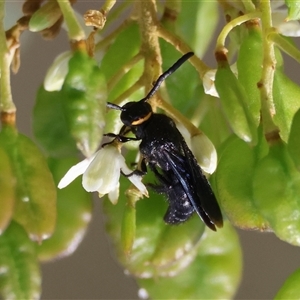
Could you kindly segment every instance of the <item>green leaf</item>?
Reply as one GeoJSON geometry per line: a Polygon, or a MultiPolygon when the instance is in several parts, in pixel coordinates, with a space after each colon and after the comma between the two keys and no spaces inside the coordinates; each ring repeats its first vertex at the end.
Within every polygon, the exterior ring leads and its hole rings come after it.
{"type": "Polygon", "coordinates": [[[102,139],[105,122],[106,102],[107,98],[106,83],[103,73],[97,65],[95,60],[91,58],[84,52],[76,51],[69,62],[69,70],[62,88],[62,101],[66,120],[71,134],[75,140],[78,148],[85,156],[89,157],[96,151],[102,139]]]}
{"type": "Polygon", "coordinates": [[[231,136],[222,146],[218,153],[219,161],[216,173],[213,176],[219,202],[226,215],[232,224],[243,229],[251,229],[266,230],[268,227],[268,222],[264,219],[254,203],[252,188],[252,184],[255,166],[261,156],[266,155],[268,149],[265,141],[261,138],[262,148],[264,149],[258,149],[251,147],[245,142],[235,136],[231,136]]]}
{"type": "MultiPolygon", "coordinates": [[[[82,187],[81,178],[77,178],[69,185],[63,189],[57,189],[57,220],[55,230],[52,236],[48,239],[42,242],[37,248],[39,261],[47,261],[56,258],[60,258],[72,254],[77,248],[83,238],[91,219],[92,207],[91,194],[86,192],[82,187]]],[[[71,157],[64,159],[56,159],[52,158],[48,160],[50,169],[52,172],[56,185],[71,166],[75,165],[78,162],[76,158],[71,157]]]]}
{"type": "MultiPolygon", "coordinates": [[[[183,114],[187,117],[192,115],[199,104],[199,97],[198,88],[201,83],[197,72],[193,66],[187,61],[173,74],[166,79],[166,83],[168,96],[164,95],[163,94],[164,98],[169,99],[173,106],[183,114]]],[[[177,60],[178,60],[181,55],[173,46],[163,40],[160,42],[163,61],[162,65],[163,71],[167,70],[177,60]]]]}
{"type": "Polygon", "coordinates": [[[300,138],[299,134],[300,122],[300,108],[295,115],[292,122],[291,129],[288,141],[288,150],[295,164],[296,168],[300,171],[300,138]]]}
{"type": "Polygon", "coordinates": [[[218,23],[218,1],[196,1],[182,0],[181,3],[181,11],[178,17],[176,24],[177,31],[180,36],[184,39],[191,48],[195,50],[195,54],[199,57],[203,57],[210,43],[214,36],[215,31],[218,23]]]}
{"type": "Polygon", "coordinates": [[[278,292],[274,298],[276,300],[296,299],[299,299],[300,291],[299,281],[300,279],[300,269],[297,269],[296,271],[287,278],[283,285],[278,292]]]}
{"type": "Polygon", "coordinates": [[[16,200],[13,218],[25,228],[31,239],[40,241],[50,236],[54,230],[56,219],[56,191],[52,176],[48,168],[46,160],[40,151],[30,139],[23,135],[16,132],[14,128],[5,127],[0,134],[0,143],[5,146],[6,151],[9,155],[14,175],[16,179],[16,200]]]}
{"type": "Polygon", "coordinates": [[[135,55],[139,52],[141,40],[138,26],[134,23],[132,23],[119,34],[112,45],[110,45],[109,49],[104,56],[101,62],[101,69],[108,81],[125,63],[126,63],[135,55]],[[120,56],[120,51],[122,52],[120,56]],[[126,51],[122,50],[126,49],[126,51]]]}
{"type": "Polygon", "coordinates": [[[4,149],[0,145],[0,208],[1,206],[0,213],[0,236],[9,223],[13,214],[13,210],[15,201],[15,186],[16,184],[9,158],[4,149]]]}
{"type": "Polygon", "coordinates": [[[274,119],[275,124],[279,127],[280,131],[279,133],[283,141],[287,142],[289,135],[291,127],[292,122],[294,115],[300,107],[300,87],[290,79],[282,72],[280,70],[276,70],[275,72],[273,88],[273,95],[276,112],[274,119]]]}
{"type": "Polygon", "coordinates": [[[215,85],[220,97],[222,106],[225,114],[230,125],[235,134],[243,140],[252,144],[255,145],[257,141],[257,127],[255,123],[254,119],[247,106],[249,102],[248,97],[243,87],[234,74],[231,69],[226,59],[218,62],[218,68],[216,74],[215,81],[215,85]]]}
{"type": "Polygon", "coordinates": [[[39,299],[41,290],[41,279],[39,267],[36,256],[36,248],[34,243],[30,240],[22,227],[13,221],[5,232],[0,237],[0,267],[1,271],[0,276],[0,292],[5,299],[39,299]]]}
{"type": "Polygon", "coordinates": [[[33,112],[33,129],[35,137],[40,144],[44,149],[47,155],[54,157],[65,157],[71,155],[75,155],[78,151],[74,140],[70,133],[63,109],[62,102],[63,95],[61,91],[57,92],[48,92],[41,86],[38,91],[33,112]]]}
{"type": "Polygon", "coordinates": [[[191,219],[181,226],[174,226],[168,225],[163,229],[157,242],[155,251],[151,259],[151,262],[158,270],[157,274],[161,276],[173,276],[179,273],[188,265],[190,261],[194,260],[195,254],[194,249],[201,238],[204,231],[204,224],[201,224],[198,215],[194,215],[191,219]]]}
{"type": "Polygon", "coordinates": [[[293,162],[289,155],[286,145],[283,143],[274,144],[270,149],[269,154],[259,161],[255,168],[253,179],[253,190],[254,202],[261,213],[269,223],[275,234],[281,239],[294,245],[300,245],[300,216],[299,212],[300,208],[300,202],[299,198],[300,190],[300,174],[295,167],[293,162]]]}
{"type": "Polygon", "coordinates": [[[300,1],[298,0],[285,0],[285,4],[287,5],[288,9],[288,16],[286,20],[286,21],[295,20],[299,20],[300,18],[300,1]]]}
{"type": "Polygon", "coordinates": [[[139,286],[145,290],[148,295],[153,299],[229,299],[233,297],[240,281],[242,260],[240,247],[237,235],[233,228],[226,222],[223,229],[216,232],[206,229],[198,245],[195,249],[196,257],[192,263],[178,275],[167,277],[157,277],[146,279],[138,279],[139,286]]]}
{"type": "MultiPolygon", "coordinates": [[[[207,135],[208,139],[209,138],[216,148],[230,136],[232,132],[224,115],[223,111],[221,107],[220,100],[219,98],[208,95],[204,95],[201,97],[201,101],[197,109],[193,114],[196,120],[198,116],[201,130],[207,135]]],[[[198,88],[197,90],[199,95],[201,95],[198,88]]]]}
{"type": "Polygon", "coordinates": [[[125,255],[125,256],[129,257],[131,254],[134,241],[136,232],[136,214],[135,201],[139,200],[132,196],[134,195],[128,195],[128,192],[127,194],[127,202],[125,207],[123,216],[122,220],[121,233],[121,248],[122,248],[125,255]]]}
{"type": "Polygon", "coordinates": [[[258,126],[260,119],[260,106],[261,108],[260,92],[257,86],[257,84],[261,78],[262,70],[263,48],[261,30],[258,24],[253,24],[248,26],[248,34],[243,40],[241,44],[239,49],[237,62],[238,78],[239,81],[243,86],[248,97],[246,105],[252,115],[255,122],[256,126],[258,126]]]}

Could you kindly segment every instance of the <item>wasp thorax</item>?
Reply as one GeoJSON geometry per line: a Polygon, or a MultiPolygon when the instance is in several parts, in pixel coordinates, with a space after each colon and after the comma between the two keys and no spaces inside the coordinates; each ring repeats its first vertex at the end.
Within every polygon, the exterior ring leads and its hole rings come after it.
{"type": "Polygon", "coordinates": [[[125,104],[122,108],[122,112],[120,117],[122,122],[127,126],[137,126],[141,124],[149,119],[153,113],[151,105],[146,102],[141,101],[137,102],[129,102],[125,104]]]}

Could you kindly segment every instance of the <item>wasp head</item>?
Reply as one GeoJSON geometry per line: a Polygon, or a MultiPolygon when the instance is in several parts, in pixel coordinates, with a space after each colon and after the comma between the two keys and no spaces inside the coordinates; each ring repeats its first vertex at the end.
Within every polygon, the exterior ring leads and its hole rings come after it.
{"type": "Polygon", "coordinates": [[[136,126],[140,125],[146,121],[151,117],[153,113],[151,105],[149,103],[142,101],[138,101],[140,102],[129,102],[125,104],[122,108],[121,117],[120,115],[121,120],[124,124],[125,125],[129,127],[136,126]]]}

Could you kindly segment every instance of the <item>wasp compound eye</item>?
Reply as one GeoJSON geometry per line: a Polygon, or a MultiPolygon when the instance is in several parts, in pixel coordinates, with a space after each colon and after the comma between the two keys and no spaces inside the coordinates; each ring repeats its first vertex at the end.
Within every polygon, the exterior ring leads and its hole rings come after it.
{"type": "Polygon", "coordinates": [[[122,122],[127,126],[136,126],[141,124],[148,120],[151,116],[153,114],[152,109],[150,104],[146,102],[129,102],[122,107],[122,112],[120,117],[122,122]]]}

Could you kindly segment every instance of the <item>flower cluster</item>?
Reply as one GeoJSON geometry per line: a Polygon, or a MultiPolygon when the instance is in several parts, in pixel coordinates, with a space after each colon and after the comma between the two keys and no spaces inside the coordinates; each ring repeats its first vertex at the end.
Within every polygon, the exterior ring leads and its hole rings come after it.
{"type": "MultiPolygon", "coordinates": [[[[124,158],[117,147],[113,145],[107,145],[98,151],[91,157],[85,159],[69,169],[69,170],[61,180],[58,186],[60,189],[65,187],[71,183],[74,179],[83,174],[82,183],[85,190],[89,192],[97,191],[101,197],[107,194],[110,200],[113,204],[116,204],[119,196],[119,180],[121,171],[125,174],[129,174],[133,172],[127,166],[124,158]]],[[[142,194],[148,197],[148,192],[145,186],[141,181],[142,177],[134,174],[128,177],[128,178],[142,194]]]]}
{"type": "MultiPolygon", "coordinates": [[[[278,8],[284,4],[283,1],[277,1],[271,4],[274,9],[272,15],[272,20],[273,26],[279,34],[289,37],[300,37],[300,22],[293,20],[287,20],[287,15],[288,13],[286,8],[278,8]]],[[[204,92],[209,95],[216,97],[220,97],[215,87],[215,81],[216,69],[210,69],[203,75],[203,82],[204,92]]],[[[232,71],[237,75],[236,63],[231,66],[232,71]]]]}

